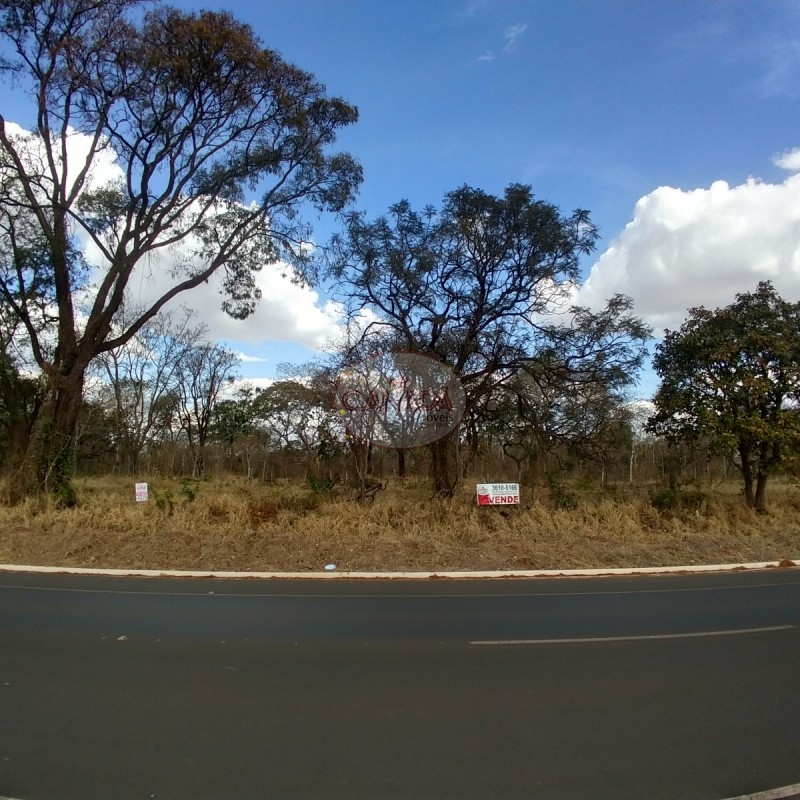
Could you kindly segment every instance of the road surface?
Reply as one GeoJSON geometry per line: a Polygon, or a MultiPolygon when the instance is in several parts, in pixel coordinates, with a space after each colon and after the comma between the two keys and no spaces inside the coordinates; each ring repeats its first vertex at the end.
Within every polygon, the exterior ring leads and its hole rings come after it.
{"type": "Polygon", "coordinates": [[[0,574],[0,796],[30,800],[332,798],[614,800],[716,800],[800,782],[800,569],[717,575],[521,581],[317,582],[90,578],[64,575],[0,574]]]}

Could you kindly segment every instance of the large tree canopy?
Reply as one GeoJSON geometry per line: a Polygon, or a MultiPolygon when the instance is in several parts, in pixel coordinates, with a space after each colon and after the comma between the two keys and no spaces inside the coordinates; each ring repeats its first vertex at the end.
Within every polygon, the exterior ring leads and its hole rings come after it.
{"type": "Polygon", "coordinates": [[[737,457],[734,462],[743,474],[746,504],[760,512],[766,511],[766,487],[770,473],[797,451],[800,444],[800,303],[790,303],[780,297],[769,282],[761,282],[754,293],[739,294],[730,306],[713,311],[695,307],[679,331],[668,331],[656,351],[654,366],[662,381],[655,398],[656,412],[649,422],[649,430],[672,440],[707,438],[721,450],[737,457]]]}
{"type": "MultiPolygon", "coordinates": [[[[632,313],[629,299],[617,296],[600,312],[568,307],[570,292],[579,278],[579,257],[593,249],[598,234],[586,211],[579,210],[566,217],[554,205],[535,199],[529,186],[511,184],[500,198],[466,186],[448,194],[440,211],[430,207],[418,214],[405,200],[392,207],[388,215],[369,223],[359,212],[348,215],[346,231],[333,242],[331,272],[340,283],[341,294],[354,312],[369,308],[377,321],[364,329],[354,348],[355,355],[375,347],[375,336],[383,337],[385,346],[430,356],[450,368],[460,379],[465,391],[467,417],[478,409],[482,400],[523,372],[545,392],[564,397],[603,386],[612,392],[633,382],[642,363],[648,330],[632,313]]],[[[448,441],[435,441],[431,447],[436,492],[451,492],[455,481],[447,454],[448,441]]]]}
{"type": "Polygon", "coordinates": [[[249,315],[259,295],[253,273],[282,256],[302,266],[308,232],[298,213],[305,203],[322,210],[340,211],[351,199],[362,175],[358,164],[347,154],[327,152],[339,129],[356,121],[357,109],[340,99],[327,97],[323,85],[261,44],[250,28],[225,13],[186,13],[167,6],[150,6],[135,0],[1,0],[0,34],[9,57],[1,63],[7,76],[28,91],[34,109],[28,133],[0,116],[0,296],[25,327],[33,358],[46,377],[51,394],[35,466],[28,458],[34,485],[63,486],[85,370],[94,356],[124,344],[171,300],[221,272],[225,311],[240,319],[249,315]],[[119,323],[133,277],[157,287],[140,308],[126,308],[124,326],[119,323]]]}

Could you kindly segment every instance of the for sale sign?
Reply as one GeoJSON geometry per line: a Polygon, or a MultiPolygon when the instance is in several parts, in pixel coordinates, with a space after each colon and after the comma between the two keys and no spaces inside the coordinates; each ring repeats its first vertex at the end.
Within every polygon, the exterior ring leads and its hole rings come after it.
{"type": "Polygon", "coordinates": [[[515,505],[520,503],[519,484],[515,483],[493,483],[489,484],[478,484],[476,488],[477,502],[479,506],[498,505],[515,505]]]}
{"type": "Polygon", "coordinates": [[[135,494],[137,502],[144,502],[148,501],[148,484],[143,482],[141,483],[135,483],[135,494]]]}

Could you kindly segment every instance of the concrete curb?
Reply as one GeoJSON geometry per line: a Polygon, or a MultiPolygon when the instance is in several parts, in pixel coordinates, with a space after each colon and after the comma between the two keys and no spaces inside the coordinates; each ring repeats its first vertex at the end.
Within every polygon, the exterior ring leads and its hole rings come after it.
{"type": "Polygon", "coordinates": [[[659,567],[609,568],[549,570],[514,570],[409,572],[403,571],[368,572],[363,571],[253,572],[239,571],[169,570],[139,569],[114,569],[0,564],[0,572],[90,575],[105,576],[197,578],[228,579],[376,579],[381,580],[486,579],[587,577],[639,575],[682,574],[758,570],[795,567],[800,565],[800,558],[776,561],[707,565],[695,565],[659,567]]]}
{"type": "Polygon", "coordinates": [[[800,783],[791,785],[771,790],[729,798],[726,800],[790,800],[800,796],[800,783]]]}

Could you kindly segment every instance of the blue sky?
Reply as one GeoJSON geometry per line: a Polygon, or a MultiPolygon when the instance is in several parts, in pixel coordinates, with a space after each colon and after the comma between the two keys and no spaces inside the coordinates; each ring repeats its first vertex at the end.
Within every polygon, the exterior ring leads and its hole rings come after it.
{"type": "MultiPolygon", "coordinates": [[[[536,195],[567,210],[589,208],[603,235],[597,252],[585,260],[586,284],[578,291],[577,300],[595,306],[616,290],[633,295],[637,310],[658,330],[678,326],[691,305],[727,305],[737,291],[752,290],[759,279],[770,278],[788,299],[800,300],[800,150],[800,72],[800,2],[793,0],[244,0],[209,4],[181,0],[183,9],[224,8],[252,26],[265,44],[318,77],[334,93],[359,106],[360,121],[340,137],[340,145],[360,159],[366,175],[357,206],[374,218],[403,197],[416,206],[440,203],[445,193],[465,183],[497,194],[511,182],[531,183],[536,195]]],[[[265,279],[263,308],[244,324],[221,319],[213,293],[190,299],[215,333],[251,359],[241,363],[244,376],[272,377],[279,362],[308,360],[336,322],[336,310],[324,292],[288,288],[274,276],[265,279]]],[[[315,236],[321,240],[333,231],[333,220],[319,220],[315,236]]],[[[656,379],[648,374],[637,393],[644,396],[653,391],[656,379]]]]}
{"type": "MultiPolygon", "coordinates": [[[[800,3],[751,0],[438,0],[282,0],[278,2],[224,4],[286,58],[315,73],[328,89],[360,107],[360,121],[339,140],[362,162],[366,174],[358,205],[374,217],[403,197],[418,205],[440,202],[444,193],[464,183],[497,193],[510,182],[531,183],[537,195],[568,210],[588,207],[603,236],[597,253],[585,262],[586,273],[633,219],[636,202],[662,185],[689,192],[724,180],[734,189],[753,176],[769,184],[781,184],[788,176],[772,159],[800,145],[800,3]]],[[[735,292],[753,289],[758,279],[711,269],[711,285],[729,284],[720,292],[690,292],[664,307],[661,319],[649,309],[650,322],[678,324],[690,305],[721,305],[731,301],[735,292]]],[[[650,375],[640,389],[646,395],[655,383],[650,375]]],[[[800,300],[800,275],[791,282],[800,300]]],[[[684,277],[697,279],[696,266],[684,277]]],[[[278,354],[267,344],[266,358],[278,354]]],[[[624,281],[612,289],[628,291],[624,281]]],[[[321,239],[329,225],[318,226],[321,239]]]]}

